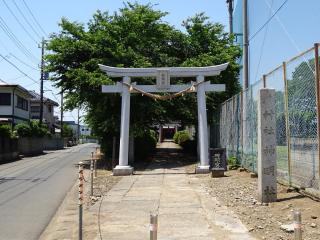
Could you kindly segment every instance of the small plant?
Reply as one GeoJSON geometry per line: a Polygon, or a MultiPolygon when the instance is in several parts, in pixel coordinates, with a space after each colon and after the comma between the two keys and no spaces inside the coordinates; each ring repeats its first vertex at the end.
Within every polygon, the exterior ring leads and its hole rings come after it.
{"type": "Polygon", "coordinates": [[[47,126],[43,124],[41,126],[38,121],[31,121],[30,124],[32,136],[39,137],[49,136],[51,135],[49,131],[48,130],[47,126]]]}
{"type": "Polygon", "coordinates": [[[12,137],[12,133],[11,126],[10,126],[6,124],[2,125],[0,125],[0,137],[9,138],[11,138],[12,137]]]}
{"type": "Polygon", "coordinates": [[[229,158],[228,161],[229,169],[232,170],[237,169],[241,166],[238,164],[237,158],[233,156],[229,158]]]}
{"type": "Polygon", "coordinates": [[[31,121],[30,124],[22,123],[20,123],[15,126],[15,130],[18,136],[21,137],[40,137],[49,136],[51,135],[46,125],[42,124],[43,125],[39,125],[38,121],[31,121]]]}
{"type": "Polygon", "coordinates": [[[190,137],[188,132],[186,131],[177,131],[174,135],[173,139],[175,143],[180,145],[189,140],[190,140],[190,137]]]}
{"type": "Polygon", "coordinates": [[[15,128],[14,128],[16,132],[19,137],[31,137],[32,135],[32,133],[30,125],[25,123],[20,123],[16,125],[15,128]]]}

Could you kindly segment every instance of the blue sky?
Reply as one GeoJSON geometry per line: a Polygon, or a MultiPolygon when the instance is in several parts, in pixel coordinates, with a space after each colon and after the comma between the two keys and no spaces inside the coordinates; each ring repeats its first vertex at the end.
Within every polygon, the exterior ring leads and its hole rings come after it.
{"type": "MultiPolygon", "coordinates": [[[[24,4],[23,0],[0,0],[0,16],[11,31],[27,50],[28,57],[20,51],[10,38],[0,28],[0,53],[5,56],[24,72],[36,81],[39,81],[40,75],[38,68],[41,52],[34,40],[40,43],[40,39],[44,34],[41,29],[37,26],[27,8],[24,4]],[[18,20],[13,16],[9,9],[14,13],[18,20]],[[28,21],[33,27],[35,31],[29,26],[28,21]],[[6,2],[7,6],[3,3],[6,2]],[[20,21],[21,25],[17,22],[20,21]]],[[[113,12],[122,7],[124,1],[112,0],[53,0],[24,0],[27,5],[47,35],[48,34],[59,31],[58,23],[63,16],[70,20],[79,22],[86,23],[97,10],[113,12]]],[[[169,14],[164,20],[181,29],[181,22],[187,18],[201,12],[205,12],[209,16],[211,21],[218,22],[228,26],[228,14],[225,0],[176,0],[172,1],[166,0],[149,1],[141,0],[137,3],[148,3],[157,4],[154,8],[168,12],[169,14]]],[[[39,84],[31,80],[26,77],[0,58],[0,79],[10,83],[17,83],[31,90],[35,90],[39,92],[39,84]]],[[[59,92],[51,86],[50,82],[45,81],[45,89],[53,89],[52,92],[46,91],[44,95],[60,103],[60,96],[56,94],[59,92]]],[[[69,113],[65,113],[65,120],[74,120],[77,116],[76,111],[69,113]]],[[[60,116],[60,109],[56,109],[55,114],[60,116]]]]}

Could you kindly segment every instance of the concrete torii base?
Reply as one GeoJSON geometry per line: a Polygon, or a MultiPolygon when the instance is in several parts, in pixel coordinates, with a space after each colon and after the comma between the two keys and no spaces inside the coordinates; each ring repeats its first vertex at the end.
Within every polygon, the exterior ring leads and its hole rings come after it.
{"type": "Polygon", "coordinates": [[[195,170],[195,173],[198,174],[205,174],[210,173],[210,166],[202,166],[198,165],[195,170]]]}
{"type": "Polygon", "coordinates": [[[113,170],[113,176],[123,176],[132,175],[133,173],[134,168],[130,166],[121,166],[117,165],[113,170]]]}

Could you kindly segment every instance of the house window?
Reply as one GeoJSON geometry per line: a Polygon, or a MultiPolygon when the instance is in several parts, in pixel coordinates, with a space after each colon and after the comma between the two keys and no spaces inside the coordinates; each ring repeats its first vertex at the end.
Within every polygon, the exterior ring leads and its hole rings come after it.
{"type": "Polygon", "coordinates": [[[11,93],[0,93],[0,105],[3,106],[10,106],[11,104],[11,93]]]}
{"type": "Polygon", "coordinates": [[[51,113],[52,111],[52,105],[48,105],[48,112],[51,113]]]}
{"type": "Polygon", "coordinates": [[[19,96],[17,96],[17,108],[24,109],[22,110],[28,111],[28,101],[25,99],[19,96]]]}

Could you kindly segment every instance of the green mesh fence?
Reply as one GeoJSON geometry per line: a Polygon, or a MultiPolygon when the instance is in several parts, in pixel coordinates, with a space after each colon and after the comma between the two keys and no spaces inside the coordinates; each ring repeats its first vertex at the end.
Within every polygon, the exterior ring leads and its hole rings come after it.
{"type": "MultiPolygon", "coordinates": [[[[300,187],[319,189],[319,162],[317,120],[317,97],[315,70],[314,49],[310,50],[285,63],[265,76],[265,83],[268,88],[274,88],[276,91],[276,127],[277,149],[277,174],[278,180],[300,187]]],[[[250,86],[245,92],[235,96],[224,103],[221,108],[220,123],[220,144],[227,149],[227,154],[228,158],[235,157],[240,164],[247,169],[253,172],[257,172],[257,99],[259,89],[263,87],[263,81],[261,80],[250,86]]]]}
{"type": "Polygon", "coordinates": [[[242,146],[241,142],[242,134],[241,136],[242,131],[241,118],[242,113],[241,110],[241,95],[239,94],[233,97],[226,102],[221,109],[220,120],[221,125],[220,126],[220,144],[226,147],[227,151],[227,158],[236,158],[239,165],[241,163],[242,153],[242,146]]]}
{"type": "Polygon", "coordinates": [[[301,56],[287,63],[286,68],[287,72],[286,76],[287,80],[288,102],[289,129],[290,137],[290,148],[291,170],[291,180],[293,184],[303,187],[312,187],[316,182],[316,177],[319,176],[317,169],[318,158],[317,121],[316,87],[315,76],[314,50],[312,49],[301,56]]]}

